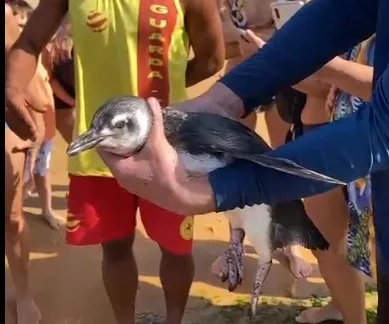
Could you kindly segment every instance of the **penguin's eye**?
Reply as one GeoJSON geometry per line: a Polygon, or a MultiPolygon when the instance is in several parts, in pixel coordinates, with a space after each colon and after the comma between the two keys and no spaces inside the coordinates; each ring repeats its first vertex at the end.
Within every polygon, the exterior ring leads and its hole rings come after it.
{"type": "Polygon", "coordinates": [[[126,123],[123,119],[122,121],[120,121],[115,124],[115,128],[119,128],[120,129],[124,128],[124,127],[126,123]]]}

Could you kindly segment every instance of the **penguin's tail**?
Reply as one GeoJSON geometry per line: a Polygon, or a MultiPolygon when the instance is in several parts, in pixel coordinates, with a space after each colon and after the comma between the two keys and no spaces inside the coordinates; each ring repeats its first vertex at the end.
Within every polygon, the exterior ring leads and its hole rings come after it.
{"type": "Polygon", "coordinates": [[[272,207],[272,230],[271,237],[272,235],[273,248],[284,248],[292,244],[297,244],[311,250],[329,250],[329,243],[313,223],[306,213],[303,203],[299,200],[277,204],[272,207]]]}

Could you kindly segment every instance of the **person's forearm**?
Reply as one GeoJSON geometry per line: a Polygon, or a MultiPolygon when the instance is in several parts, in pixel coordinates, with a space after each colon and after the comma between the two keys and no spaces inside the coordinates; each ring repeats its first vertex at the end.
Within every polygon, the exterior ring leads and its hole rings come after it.
{"type": "Polygon", "coordinates": [[[50,84],[55,95],[61,100],[69,105],[69,106],[74,107],[75,105],[75,99],[68,94],[67,92],[59,82],[57,79],[51,79],[50,82],[50,84]]]}
{"type": "Polygon", "coordinates": [[[343,53],[352,46],[368,37],[375,32],[378,1],[360,0],[316,0],[310,2],[297,12],[269,41],[260,51],[224,76],[220,81],[234,92],[237,96],[243,100],[245,108],[249,112],[277,93],[281,89],[296,83],[312,74],[332,58],[343,53]]]}
{"type": "MultiPolygon", "coordinates": [[[[21,88],[25,91],[33,78],[37,65],[39,54],[39,52],[35,55],[28,54],[28,60],[27,69],[23,70],[26,66],[25,64],[21,66],[17,63],[20,61],[20,51],[15,50],[18,42],[17,41],[20,35],[20,31],[15,18],[12,13],[12,10],[8,10],[8,5],[6,5],[5,24],[5,56],[6,62],[5,66],[6,70],[6,86],[7,92],[12,91],[14,92],[21,88]],[[18,80],[15,80],[15,75],[18,80]],[[28,80],[23,82],[24,79],[28,80]]],[[[27,46],[26,51],[31,52],[31,47],[27,46]]],[[[24,60],[22,57],[22,63],[24,60]]]]}
{"type": "Polygon", "coordinates": [[[294,89],[299,91],[309,96],[312,96],[318,98],[326,98],[330,89],[330,86],[317,80],[312,77],[309,77],[305,79],[296,84],[297,85],[292,86],[294,89]]]}
{"type": "Polygon", "coordinates": [[[345,60],[339,57],[336,57],[324,66],[312,76],[316,79],[336,87],[343,91],[365,100],[371,99],[373,78],[373,67],[345,60]]]}
{"type": "Polygon", "coordinates": [[[204,214],[215,211],[217,207],[216,204],[216,200],[214,195],[213,190],[209,182],[208,177],[204,176],[202,177],[194,177],[196,178],[189,177],[183,180],[183,182],[178,184],[179,185],[172,190],[172,197],[176,198],[171,200],[174,201],[174,211],[179,214],[185,215],[189,215],[204,214]]]}
{"type": "MultiPolygon", "coordinates": [[[[373,172],[389,168],[389,67],[380,79],[378,80],[371,103],[364,108],[351,116],[332,123],[293,141],[270,153],[275,156],[290,159],[305,167],[340,180],[346,183],[373,172]]],[[[334,186],[327,183],[308,180],[262,167],[246,161],[239,161],[233,165],[215,171],[208,176],[216,198],[217,211],[223,211],[254,204],[264,203],[273,204],[281,201],[297,199],[318,194],[330,189],[334,186]]]]}
{"type": "MultiPolygon", "coordinates": [[[[6,70],[8,69],[9,59],[9,55],[12,47],[20,36],[20,31],[19,27],[10,7],[6,3],[5,8],[5,66],[6,70]]],[[[32,82],[29,83],[26,90],[26,99],[32,109],[38,112],[46,112],[46,107],[42,103],[37,93],[37,88],[39,88],[39,83],[36,77],[32,77],[32,82]]],[[[9,84],[9,79],[6,75],[6,89],[9,84]]]]}
{"type": "Polygon", "coordinates": [[[29,20],[20,36],[12,47],[9,53],[6,71],[6,92],[9,94],[24,94],[36,71],[39,56],[50,39],[58,27],[67,9],[67,3],[63,0],[44,0],[36,9],[29,20]],[[44,29],[41,28],[42,21],[40,20],[47,15],[50,15],[50,19],[46,19],[46,24],[44,29]]]}
{"type": "Polygon", "coordinates": [[[203,60],[192,58],[188,63],[186,71],[186,87],[190,87],[212,76],[218,72],[223,68],[223,62],[215,58],[210,58],[203,60]]]}

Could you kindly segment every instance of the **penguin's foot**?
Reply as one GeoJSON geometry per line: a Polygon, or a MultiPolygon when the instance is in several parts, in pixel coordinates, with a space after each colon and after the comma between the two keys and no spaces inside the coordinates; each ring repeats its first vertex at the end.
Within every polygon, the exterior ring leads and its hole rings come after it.
{"type": "MultiPolygon", "coordinates": [[[[244,253],[244,247],[242,243],[234,241],[230,243],[230,247],[225,251],[222,257],[221,268],[221,275],[220,275],[222,282],[228,282],[228,290],[231,291],[235,290],[237,286],[241,284],[244,274],[244,267],[243,263],[244,253]]],[[[213,263],[215,264],[217,260],[213,263]]]]}
{"type": "Polygon", "coordinates": [[[271,268],[272,263],[272,259],[266,261],[258,263],[255,279],[253,286],[253,289],[251,299],[250,306],[248,310],[248,316],[251,320],[252,319],[256,316],[257,309],[260,295],[262,291],[263,284],[271,268]]]}

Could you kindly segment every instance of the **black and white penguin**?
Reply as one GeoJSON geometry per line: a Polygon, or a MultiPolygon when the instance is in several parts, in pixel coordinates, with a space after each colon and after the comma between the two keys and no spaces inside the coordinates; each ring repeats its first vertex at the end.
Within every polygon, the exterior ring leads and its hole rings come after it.
{"type": "MultiPolygon", "coordinates": [[[[343,184],[336,180],[304,168],[291,161],[263,155],[271,149],[261,137],[239,122],[219,115],[207,113],[187,113],[173,109],[164,109],[163,115],[165,134],[168,141],[176,150],[182,163],[189,172],[206,174],[224,166],[238,159],[243,159],[284,172],[321,181],[343,184]]],[[[243,264],[242,229],[258,254],[258,265],[253,287],[250,312],[254,317],[263,284],[272,264],[272,252],[276,249],[284,248],[292,244],[298,244],[310,249],[328,249],[328,243],[309,219],[301,200],[276,204],[272,206],[264,204],[247,206],[242,209],[238,208],[225,213],[230,223],[233,233],[237,234],[236,239],[231,242],[229,263],[238,270],[224,274],[223,280],[229,280],[229,290],[235,289],[243,277],[243,264]]],[[[139,152],[146,142],[153,124],[153,113],[147,102],[141,98],[129,96],[111,98],[98,109],[93,118],[89,130],[77,137],[70,145],[67,152],[70,157],[84,151],[96,147],[121,156],[131,156],[139,152]]]]}

